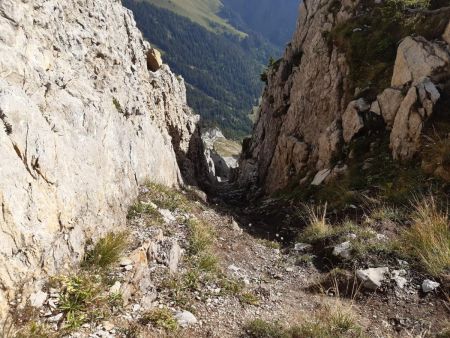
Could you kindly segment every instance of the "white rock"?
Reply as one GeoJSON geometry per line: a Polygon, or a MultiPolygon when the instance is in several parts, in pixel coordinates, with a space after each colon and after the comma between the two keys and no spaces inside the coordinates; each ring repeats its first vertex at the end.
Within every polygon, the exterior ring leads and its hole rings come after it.
{"type": "Polygon", "coordinates": [[[169,223],[175,221],[176,219],[176,218],[172,213],[170,210],[164,209],[159,209],[159,212],[163,217],[165,223],[169,223]]]}
{"type": "Polygon", "coordinates": [[[185,327],[198,323],[196,318],[191,312],[187,311],[181,311],[177,313],[176,312],[175,318],[180,326],[185,327]]]}
{"type": "Polygon", "coordinates": [[[244,233],[243,232],[243,229],[241,228],[235,220],[233,220],[231,224],[231,226],[232,230],[240,234],[244,233]]]}
{"type": "Polygon", "coordinates": [[[400,270],[393,270],[391,279],[395,281],[396,285],[401,289],[403,289],[407,282],[407,280],[404,276],[406,275],[406,271],[402,269],[400,270]]]}
{"type": "Polygon", "coordinates": [[[63,313],[60,313],[56,315],[49,318],[48,319],[49,322],[58,322],[62,319],[63,315],[63,313]]]}
{"type": "Polygon", "coordinates": [[[438,283],[428,279],[427,279],[423,281],[422,286],[422,290],[424,293],[428,293],[436,289],[440,286],[440,283],[438,283]]]}
{"type": "Polygon", "coordinates": [[[122,257],[119,262],[119,264],[121,267],[125,267],[129,265],[133,265],[134,262],[128,257],[122,257]]]}
{"type": "Polygon", "coordinates": [[[311,181],[311,185],[318,186],[322,184],[326,178],[330,175],[331,171],[330,169],[323,169],[316,174],[312,182],[311,181]]]}
{"type": "Polygon", "coordinates": [[[121,283],[120,281],[116,281],[111,287],[109,291],[111,295],[112,294],[118,294],[120,291],[121,287],[121,283]]]}
{"type": "Polygon", "coordinates": [[[356,271],[356,274],[359,279],[363,282],[363,286],[369,289],[375,290],[376,289],[381,286],[381,284],[386,278],[386,274],[390,272],[388,267],[379,267],[377,268],[371,268],[363,270],[361,269],[356,271]]]}
{"type": "Polygon", "coordinates": [[[233,272],[237,272],[241,269],[240,268],[232,264],[228,266],[228,270],[232,271],[233,272]]]}
{"type": "Polygon", "coordinates": [[[115,326],[111,322],[107,321],[104,321],[102,324],[103,328],[107,331],[109,331],[113,330],[115,326]]]}
{"type": "Polygon", "coordinates": [[[178,265],[182,255],[182,250],[178,243],[176,239],[173,239],[171,249],[170,247],[168,262],[169,272],[173,273],[177,272],[178,268],[178,265]]]}
{"type": "Polygon", "coordinates": [[[30,302],[31,306],[37,308],[41,308],[44,304],[48,296],[48,294],[42,291],[38,291],[38,292],[31,294],[30,298],[30,302]]]}
{"type": "Polygon", "coordinates": [[[349,241],[347,241],[335,246],[332,253],[335,256],[345,258],[347,259],[350,258],[351,254],[351,242],[349,241]]]}
{"type": "Polygon", "coordinates": [[[295,243],[294,248],[295,251],[308,251],[312,249],[312,245],[311,244],[303,243],[295,243]]]}

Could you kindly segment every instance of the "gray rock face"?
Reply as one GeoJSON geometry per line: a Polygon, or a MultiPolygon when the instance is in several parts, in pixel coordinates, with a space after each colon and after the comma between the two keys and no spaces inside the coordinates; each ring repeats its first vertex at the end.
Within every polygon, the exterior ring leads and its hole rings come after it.
{"type": "Polygon", "coordinates": [[[349,143],[352,139],[364,126],[363,120],[360,114],[362,112],[370,110],[370,105],[367,104],[364,99],[360,99],[355,101],[350,102],[342,117],[343,137],[345,142],[349,143]]]}
{"type": "Polygon", "coordinates": [[[226,139],[219,128],[214,128],[202,132],[202,138],[204,153],[207,163],[209,176],[212,181],[219,180],[219,181],[226,180],[230,177],[232,170],[238,168],[238,160],[240,152],[240,146],[235,142],[226,139]]]}
{"type": "Polygon", "coordinates": [[[377,98],[382,116],[386,124],[390,127],[393,125],[397,112],[404,97],[403,96],[400,90],[395,89],[391,88],[386,88],[377,98]]]}
{"type": "MultiPolygon", "coordinates": [[[[0,313],[6,313],[7,303],[14,295],[15,286],[20,282],[39,278],[43,271],[54,274],[68,268],[83,256],[85,239],[98,238],[110,230],[120,228],[128,205],[137,194],[139,184],[148,179],[169,185],[179,185],[182,181],[177,159],[183,158],[182,170],[186,171],[194,166],[189,158],[198,119],[187,107],[184,80],[175,76],[165,64],[156,72],[149,71],[147,52],[152,49],[143,39],[130,13],[116,0],[67,2],[54,0],[18,1],[6,0],[0,2],[0,124],[0,206],[0,313]]],[[[25,293],[34,289],[29,285],[25,285],[25,293]]]]}
{"type": "Polygon", "coordinates": [[[398,47],[396,60],[391,85],[393,87],[400,87],[410,82],[414,85],[424,77],[430,76],[448,66],[450,62],[450,57],[448,53],[436,44],[430,42],[421,37],[406,37],[398,47]]]}
{"type": "Polygon", "coordinates": [[[327,0],[305,0],[300,6],[300,17],[292,43],[288,45],[283,60],[268,73],[268,84],[263,95],[258,121],[256,123],[252,137],[244,146],[241,167],[242,177],[254,179],[254,175],[249,175],[249,170],[253,170],[259,183],[267,193],[273,192],[285,186],[293,177],[297,177],[308,164],[320,171],[329,166],[335,150],[340,142],[341,136],[339,122],[349,101],[345,95],[348,84],[347,76],[349,71],[344,55],[335,47],[330,47],[324,36],[337,22],[351,13],[352,2],[340,11],[335,17],[330,13],[328,8],[331,3],[327,0]],[[299,155],[295,155],[290,140],[298,142],[299,155]]]}
{"type": "MultiPolygon", "coordinates": [[[[332,7],[336,2],[324,0],[305,0],[300,7],[300,17],[292,42],[287,46],[284,56],[268,72],[268,83],[265,89],[252,137],[244,142],[238,183],[249,190],[249,194],[269,194],[289,186],[304,186],[316,172],[336,166],[336,160],[343,162],[352,155],[347,146],[361,136],[373,135],[371,128],[381,128],[379,116],[383,118],[386,131],[390,132],[390,144],[393,157],[399,160],[411,159],[419,149],[423,125],[432,114],[440,95],[439,88],[446,88],[444,83],[450,74],[450,47],[445,45],[449,27],[443,35],[443,41],[428,41],[421,37],[406,37],[399,45],[390,87],[379,93],[371,93],[371,88],[354,88],[350,82],[349,60],[329,38],[330,34],[337,25],[361,13],[364,1],[342,1],[341,6],[332,7]],[[262,189],[252,189],[255,185],[262,189]]],[[[327,180],[334,179],[332,174],[327,180]]]]}

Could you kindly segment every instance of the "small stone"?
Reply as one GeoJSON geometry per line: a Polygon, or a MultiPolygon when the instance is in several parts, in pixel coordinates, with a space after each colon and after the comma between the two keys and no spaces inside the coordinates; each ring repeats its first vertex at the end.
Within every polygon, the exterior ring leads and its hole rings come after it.
{"type": "Polygon", "coordinates": [[[133,268],[133,266],[131,265],[127,265],[123,268],[127,271],[131,271],[133,268]]]}
{"type": "Polygon", "coordinates": [[[106,331],[110,331],[115,328],[114,324],[110,323],[112,322],[106,321],[102,323],[103,327],[106,331]]]}
{"type": "Polygon", "coordinates": [[[351,254],[351,243],[348,241],[347,241],[337,245],[333,248],[333,252],[332,252],[334,256],[345,258],[347,259],[350,258],[351,254]]]}
{"type": "Polygon", "coordinates": [[[180,326],[182,327],[186,327],[197,323],[197,319],[196,318],[191,312],[187,311],[179,311],[175,316],[175,318],[180,326]]]}
{"type": "Polygon", "coordinates": [[[228,266],[228,270],[235,272],[237,272],[241,269],[240,268],[232,264],[228,266]]]}
{"type": "Polygon", "coordinates": [[[58,322],[62,319],[63,315],[63,313],[60,313],[56,315],[49,318],[48,319],[49,322],[58,322]]]}
{"type": "Polygon", "coordinates": [[[165,223],[170,223],[176,220],[176,218],[172,213],[170,210],[164,209],[160,209],[159,212],[162,216],[164,220],[165,223]]]}
{"type": "Polygon", "coordinates": [[[111,287],[109,292],[111,293],[109,294],[118,294],[120,291],[121,286],[121,282],[120,281],[116,281],[111,287]]]}
{"type": "Polygon", "coordinates": [[[394,280],[397,286],[401,289],[403,289],[407,282],[407,280],[404,276],[406,275],[406,271],[402,269],[403,270],[396,270],[392,271],[392,280],[394,280]]]}
{"type": "Polygon", "coordinates": [[[433,291],[439,287],[440,285],[440,283],[435,282],[428,279],[427,279],[423,281],[422,286],[422,290],[425,294],[426,293],[433,291]]]}
{"type": "Polygon", "coordinates": [[[37,308],[41,308],[46,300],[48,296],[48,294],[42,291],[37,291],[39,292],[34,293],[30,296],[30,300],[31,306],[37,308]]]}
{"type": "Polygon", "coordinates": [[[243,232],[243,229],[239,227],[238,223],[234,220],[233,220],[231,224],[231,226],[232,230],[240,234],[244,233],[243,232]]]}
{"type": "Polygon", "coordinates": [[[295,243],[294,248],[295,251],[308,251],[312,249],[312,245],[305,243],[295,243]]]}
{"type": "Polygon", "coordinates": [[[363,282],[363,286],[369,289],[375,290],[376,289],[381,286],[382,281],[386,280],[385,279],[385,275],[389,272],[389,268],[387,267],[380,267],[376,268],[371,268],[363,270],[361,269],[356,271],[356,274],[359,279],[363,282]]]}
{"type": "Polygon", "coordinates": [[[286,267],[285,271],[288,272],[293,272],[294,270],[294,268],[292,267],[286,267]]]}

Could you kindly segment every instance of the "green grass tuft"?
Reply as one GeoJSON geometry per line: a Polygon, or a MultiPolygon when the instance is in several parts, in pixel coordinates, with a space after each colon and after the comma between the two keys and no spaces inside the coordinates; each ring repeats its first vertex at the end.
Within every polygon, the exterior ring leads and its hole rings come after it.
{"type": "Polygon", "coordinates": [[[118,262],[118,261],[127,247],[127,234],[123,233],[109,233],[103,238],[98,241],[93,248],[86,253],[82,266],[85,268],[95,268],[104,270],[108,268],[112,265],[118,262]]]}
{"type": "Polygon", "coordinates": [[[170,332],[178,331],[178,324],[173,314],[169,309],[165,308],[160,309],[156,309],[151,311],[144,314],[140,320],[140,322],[144,325],[150,324],[157,328],[163,329],[170,332]]]}

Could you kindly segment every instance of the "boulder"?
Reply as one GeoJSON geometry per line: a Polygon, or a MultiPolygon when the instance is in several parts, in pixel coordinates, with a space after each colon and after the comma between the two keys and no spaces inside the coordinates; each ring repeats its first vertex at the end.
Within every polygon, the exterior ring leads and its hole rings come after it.
{"type": "Polygon", "coordinates": [[[368,111],[370,109],[370,105],[362,98],[351,102],[350,102],[342,117],[343,137],[345,142],[349,143],[356,134],[364,127],[364,123],[362,118],[360,114],[362,112],[368,111]]]}
{"type": "Polygon", "coordinates": [[[147,67],[149,71],[155,72],[159,70],[163,64],[162,58],[161,57],[161,53],[157,50],[153,48],[149,50],[148,50],[146,55],[147,59],[147,67]]]}
{"type": "Polygon", "coordinates": [[[370,289],[374,290],[381,286],[381,284],[386,278],[386,274],[390,272],[388,267],[379,267],[377,268],[371,268],[363,270],[361,269],[356,271],[356,275],[362,282],[364,287],[370,289]]]}
{"type": "Polygon", "coordinates": [[[400,90],[395,89],[391,88],[386,88],[377,98],[381,112],[383,118],[388,127],[392,127],[398,110],[403,99],[403,95],[400,90]]]}
{"type": "Polygon", "coordinates": [[[393,87],[400,87],[408,83],[417,84],[419,80],[424,77],[428,77],[435,74],[449,65],[450,61],[450,55],[442,48],[438,45],[428,41],[422,37],[406,37],[400,44],[398,48],[391,85],[393,87]]]}
{"type": "Polygon", "coordinates": [[[416,87],[410,88],[397,113],[395,119],[390,137],[390,146],[394,159],[399,160],[406,160],[411,159],[416,152],[419,146],[420,137],[423,125],[422,118],[417,106],[418,95],[416,87]]]}

